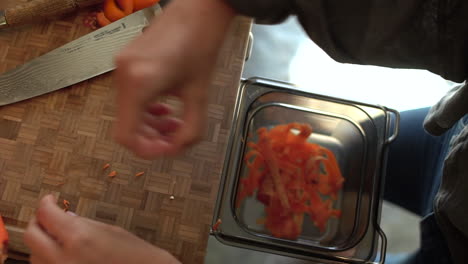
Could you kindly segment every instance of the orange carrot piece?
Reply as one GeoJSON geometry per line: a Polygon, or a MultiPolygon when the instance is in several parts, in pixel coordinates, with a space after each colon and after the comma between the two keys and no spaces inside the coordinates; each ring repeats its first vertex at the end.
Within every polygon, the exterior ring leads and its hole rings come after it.
{"type": "Polygon", "coordinates": [[[118,5],[125,15],[129,15],[133,13],[134,9],[134,1],[132,0],[116,0],[117,5],[118,5]]]}
{"type": "Polygon", "coordinates": [[[64,208],[63,209],[64,212],[67,212],[68,211],[70,206],[70,202],[69,201],[64,199],[62,203],[63,203],[64,208]]]}
{"type": "Polygon", "coordinates": [[[116,171],[112,171],[112,172],[108,174],[109,175],[107,176],[112,178],[116,176],[117,174],[117,172],[116,171]]]}
{"type": "Polygon", "coordinates": [[[102,169],[105,170],[110,167],[110,164],[108,163],[104,165],[102,169]]]}
{"type": "Polygon", "coordinates": [[[288,208],[289,208],[289,202],[286,196],[286,191],[284,187],[283,182],[279,173],[279,169],[277,163],[277,162],[274,156],[271,144],[267,139],[264,143],[264,146],[263,153],[265,157],[266,163],[269,168],[270,172],[272,176],[275,187],[278,193],[278,195],[283,207],[288,208]]]}
{"type": "Polygon", "coordinates": [[[216,223],[213,225],[212,229],[213,231],[217,231],[218,230],[220,225],[222,224],[222,220],[220,219],[218,219],[216,223]]]}
{"type": "Polygon", "coordinates": [[[126,16],[126,14],[118,7],[116,2],[114,1],[116,0],[106,0],[104,3],[104,12],[105,16],[110,22],[114,22],[126,16]]]}
{"type": "Polygon", "coordinates": [[[136,173],[135,176],[135,177],[139,177],[144,175],[146,173],[144,172],[138,172],[140,173],[136,173]]]}
{"type": "Polygon", "coordinates": [[[102,27],[106,26],[112,23],[106,16],[104,13],[105,12],[100,12],[96,14],[96,19],[99,26],[102,27]]]}
{"type": "Polygon", "coordinates": [[[5,260],[6,258],[8,248],[9,236],[9,235],[6,229],[2,216],[0,215],[0,257],[0,261],[5,260]]]}

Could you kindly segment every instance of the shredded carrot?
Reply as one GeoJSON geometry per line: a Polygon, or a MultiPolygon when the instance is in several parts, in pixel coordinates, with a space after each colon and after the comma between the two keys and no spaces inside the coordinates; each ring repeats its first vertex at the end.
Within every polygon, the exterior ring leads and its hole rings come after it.
{"type": "Polygon", "coordinates": [[[222,224],[222,220],[220,219],[218,219],[216,223],[213,225],[212,229],[213,231],[217,231],[218,230],[220,225],[222,224]]]}
{"type": "Polygon", "coordinates": [[[103,170],[105,170],[109,168],[110,166],[110,164],[108,163],[104,165],[102,169],[103,170]]]}
{"type": "Polygon", "coordinates": [[[6,229],[2,216],[0,214],[0,261],[2,264],[4,260],[5,261],[7,257],[8,249],[9,235],[6,229]]]}
{"type": "Polygon", "coordinates": [[[138,172],[140,173],[136,173],[135,176],[135,177],[139,177],[144,175],[146,173],[144,172],[138,172]]]}
{"type": "Polygon", "coordinates": [[[129,15],[133,13],[135,9],[134,10],[135,1],[133,0],[115,0],[118,7],[122,10],[125,15],[125,16],[129,15]]]}
{"type": "Polygon", "coordinates": [[[258,142],[247,141],[248,152],[244,155],[244,160],[248,169],[248,175],[240,179],[240,185],[235,206],[239,207],[245,198],[256,194],[256,199],[265,205],[265,218],[258,221],[276,238],[296,239],[300,236],[306,213],[320,231],[324,232],[330,217],[340,217],[342,211],[333,209],[333,201],[337,199],[338,194],[342,187],[344,180],[333,152],[319,145],[307,141],[312,132],[312,128],[308,124],[291,123],[283,125],[279,125],[271,129],[261,128],[257,130],[258,142]]]}
{"type": "Polygon", "coordinates": [[[118,174],[117,173],[116,171],[112,171],[112,172],[108,174],[108,177],[114,177],[118,174]]]}

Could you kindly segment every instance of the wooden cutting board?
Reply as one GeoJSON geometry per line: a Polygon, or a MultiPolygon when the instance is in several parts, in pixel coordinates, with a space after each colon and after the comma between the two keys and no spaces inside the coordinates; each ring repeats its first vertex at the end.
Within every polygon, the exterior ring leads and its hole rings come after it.
{"type": "MultiPolygon", "coordinates": [[[[0,214],[4,217],[11,235],[10,249],[22,253],[29,252],[22,242],[22,230],[34,213],[38,200],[46,194],[55,194],[61,202],[64,198],[71,202],[71,210],[82,216],[123,227],[151,243],[168,250],[185,263],[202,263],[204,255],[231,123],[231,118],[247,47],[250,19],[238,18],[233,25],[217,65],[209,100],[208,123],[203,141],[178,158],[165,158],[152,161],[141,160],[114,142],[111,135],[112,124],[115,117],[114,90],[111,85],[113,74],[107,74],[56,92],[0,108],[0,214]],[[112,179],[106,176],[112,170],[118,171],[118,175],[112,179]],[[111,168],[104,172],[102,168],[105,163],[111,164],[111,168]],[[138,178],[133,175],[144,170],[144,175],[138,178]],[[170,200],[172,194],[176,199],[170,200]]],[[[0,31],[0,74],[90,32],[83,24],[83,18],[93,10],[83,10],[76,14],[68,15],[62,19],[4,31],[0,31]]]]}

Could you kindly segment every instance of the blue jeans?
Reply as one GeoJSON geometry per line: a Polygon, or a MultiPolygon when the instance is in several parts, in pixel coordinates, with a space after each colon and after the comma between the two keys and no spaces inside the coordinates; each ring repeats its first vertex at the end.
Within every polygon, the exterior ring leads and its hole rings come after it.
{"type": "Polygon", "coordinates": [[[442,173],[444,160],[449,150],[449,145],[451,138],[459,133],[463,128],[468,116],[466,116],[451,129],[441,136],[435,137],[428,134],[423,128],[423,121],[430,108],[424,108],[402,112],[401,117],[400,133],[398,137],[389,149],[384,197],[385,199],[398,205],[423,217],[421,224],[421,247],[418,252],[401,263],[410,264],[447,264],[451,263],[450,256],[446,243],[433,214],[433,201],[441,182],[442,173]]]}

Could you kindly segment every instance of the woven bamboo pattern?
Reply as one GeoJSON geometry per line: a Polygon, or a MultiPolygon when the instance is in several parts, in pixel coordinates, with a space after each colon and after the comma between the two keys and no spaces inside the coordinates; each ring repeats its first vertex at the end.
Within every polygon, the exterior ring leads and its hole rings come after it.
{"type": "MultiPolygon", "coordinates": [[[[112,140],[112,126],[116,111],[114,100],[115,91],[112,87],[112,74],[106,74],[49,94],[0,108],[0,214],[4,217],[11,235],[10,249],[27,253],[21,237],[24,227],[34,213],[38,200],[46,194],[53,193],[61,202],[64,198],[70,202],[70,210],[82,216],[123,227],[142,238],[158,246],[168,250],[185,263],[203,263],[207,240],[231,123],[231,118],[246,51],[250,20],[238,17],[233,25],[217,65],[209,100],[208,125],[202,142],[177,158],[166,158],[150,161],[139,159],[112,140]],[[113,170],[118,174],[113,179],[106,176],[113,170]],[[141,177],[134,177],[137,172],[146,172],[141,177]],[[110,167],[103,171],[103,166],[108,163],[110,167]]],[[[76,14],[72,14],[62,19],[0,31],[0,73],[5,72],[91,31],[82,25],[83,18],[92,10],[83,10],[76,14]]]]}

